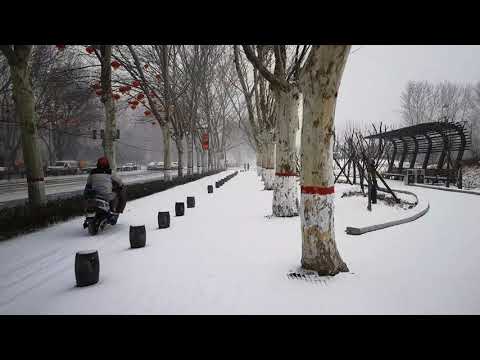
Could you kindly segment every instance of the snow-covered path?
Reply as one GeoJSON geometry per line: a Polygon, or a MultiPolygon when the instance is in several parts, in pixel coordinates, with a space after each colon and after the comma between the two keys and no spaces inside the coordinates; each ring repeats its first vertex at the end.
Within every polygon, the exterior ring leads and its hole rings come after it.
{"type": "MultiPolygon", "coordinates": [[[[130,202],[118,225],[98,237],[88,237],[81,227],[82,219],[78,218],[38,232],[0,243],[0,314],[363,314],[480,314],[480,237],[476,230],[480,217],[478,211],[480,200],[478,196],[409,187],[409,190],[429,200],[431,209],[425,216],[411,223],[359,236],[348,236],[343,231],[360,210],[345,199],[336,198],[336,237],[340,253],[352,271],[317,283],[288,279],[285,274],[299,265],[301,254],[300,218],[281,219],[264,217],[271,214],[272,191],[262,191],[262,184],[254,171],[241,173],[212,194],[207,194],[206,187],[227,173],[220,174],[130,202]],[[75,251],[98,248],[100,260],[100,283],[84,288],[75,288],[74,265],[75,251]],[[156,216],[158,211],[167,210],[174,214],[174,201],[186,201],[186,196],[196,196],[196,209],[186,209],[186,217],[172,217],[170,229],[157,230],[156,216]],[[147,229],[147,246],[141,249],[129,250],[129,225],[145,224],[147,229]]],[[[337,185],[337,194],[347,185],[337,185]]]]}

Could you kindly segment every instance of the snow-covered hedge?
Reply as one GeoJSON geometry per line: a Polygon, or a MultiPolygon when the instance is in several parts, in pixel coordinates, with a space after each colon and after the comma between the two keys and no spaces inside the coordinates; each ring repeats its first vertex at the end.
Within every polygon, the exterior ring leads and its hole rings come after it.
{"type": "MultiPolygon", "coordinates": [[[[61,198],[48,201],[47,205],[42,207],[33,207],[26,204],[10,207],[0,209],[0,240],[4,240],[20,234],[43,228],[55,223],[65,221],[73,217],[84,215],[84,200],[82,195],[78,193],[67,198],[61,198]]],[[[208,176],[221,172],[222,171],[213,171],[203,174],[197,174],[185,176],[181,178],[175,178],[168,181],[158,180],[152,180],[139,183],[127,184],[127,199],[132,200],[146,196],[208,176]]]]}
{"type": "Polygon", "coordinates": [[[469,189],[480,189],[480,162],[475,163],[468,166],[463,166],[462,169],[463,174],[462,175],[462,184],[464,188],[469,189]]]}

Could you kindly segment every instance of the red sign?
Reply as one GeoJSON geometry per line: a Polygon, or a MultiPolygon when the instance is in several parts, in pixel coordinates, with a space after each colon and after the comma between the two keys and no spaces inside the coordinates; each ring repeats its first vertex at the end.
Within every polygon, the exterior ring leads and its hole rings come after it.
{"type": "Polygon", "coordinates": [[[203,150],[208,150],[209,146],[209,137],[208,133],[204,133],[203,135],[202,133],[202,146],[203,150]]]}

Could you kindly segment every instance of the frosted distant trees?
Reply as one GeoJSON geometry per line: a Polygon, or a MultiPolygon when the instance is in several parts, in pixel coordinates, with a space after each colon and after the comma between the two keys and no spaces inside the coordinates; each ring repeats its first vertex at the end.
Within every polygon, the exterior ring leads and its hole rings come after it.
{"type": "MultiPolygon", "coordinates": [[[[265,78],[259,74],[258,70],[254,67],[248,67],[248,61],[245,60],[240,51],[240,47],[235,45],[234,48],[234,57],[235,67],[247,109],[248,121],[248,135],[254,140],[257,157],[257,165],[259,169],[259,174],[264,182],[264,186],[265,190],[272,190],[274,185],[275,147],[275,130],[277,115],[273,93],[267,84],[265,78]]],[[[259,61],[267,68],[270,66],[273,52],[265,46],[257,45],[257,51],[259,54],[259,61]]]]}
{"type": "Polygon", "coordinates": [[[480,83],[475,86],[468,84],[459,84],[446,81],[435,84],[427,81],[409,81],[401,95],[401,110],[402,122],[405,126],[409,126],[427,122],[444,121],[461,122],[465,122],[471,127],[472,133],[472,151],[478,158],[480,154],[480,83]]]}

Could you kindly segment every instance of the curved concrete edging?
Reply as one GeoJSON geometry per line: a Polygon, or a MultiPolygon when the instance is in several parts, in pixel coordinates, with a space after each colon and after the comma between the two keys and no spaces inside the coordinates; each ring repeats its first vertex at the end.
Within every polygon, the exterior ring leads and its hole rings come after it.
{"type": "MultiPolygon", "coordinates": [[[[424,215],[429,211],[430,207],[428,202],[419,202],[417,195],[411,192],[403,190],[391,189],[396,192],[409,194],[414,196],[417,200],[417,207],[419,204],[422,209],[415,214],[402,219],[396,220],[374,225],[363,227],[347,227],[345,231],[350,235],[361,235],[365,233],[382,229],[389,227],[411,222],[419,218],[424,215]]],[[[386,190],[384,189],[380,189],[381,191],[386,190]]]]}

